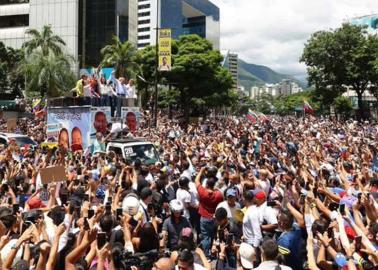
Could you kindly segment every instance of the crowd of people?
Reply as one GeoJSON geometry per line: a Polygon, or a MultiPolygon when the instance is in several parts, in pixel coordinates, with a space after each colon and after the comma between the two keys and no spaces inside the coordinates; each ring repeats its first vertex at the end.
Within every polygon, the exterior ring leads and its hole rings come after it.
{"type": "MultiPolygon", "coordinates": [[[[36,148],[23,151],[13,143],[0,148],[0,255],[1,269],[179,269],[183,270],[216,269],[309,269],[313,270],[344,269],[377,269],[378,265],[378,154],[378,125],[351,121],[341,123],[330,119],[307,116],[306,118],[274,117],[255,124],[240,118],[212,118],[197,124],[191,124],[184,130],[175,122],[162,117],[156,129],[139,129],[135,135],[153,142],[161,157],[161,161],[148,165],[136,160],[132,162],[112,152],[92,155],[79,151],[72,153],[60,150],[53,151],[36,148]],[[64,182],[42,184],[38,171],[44,167],[59,164],[65,166],[68,180],[64,182]]],[[[43,141],[43,120],[22,124],[18,129],[39,142],[43,141]]]]}
{"type": "Polygon", "coordinates": [[[112,116],[120,116],[122,105],[125,99],[136,99],[138,98],[134,80],[123,77],[116,78],[114,70],[108,79],[106,79],[100,65],[92,75],[83,74],[76,84],[75,88],[71,89],[76,97],[84,99],[81,105],[106,106],[111,106],[112,110],[112,116]]]}

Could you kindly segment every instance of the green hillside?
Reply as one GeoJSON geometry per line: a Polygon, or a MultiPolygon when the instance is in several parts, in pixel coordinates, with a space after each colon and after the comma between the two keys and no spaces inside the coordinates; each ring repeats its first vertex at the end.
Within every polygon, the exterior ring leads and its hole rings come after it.
{"type": "Polygon", "coordinates": [[[294,76],[279,73],[265,66],[252,64],[246,62],[239,58],[239,84],[245,87],[245,91],[249,91],[252,86],[261,86],[267,83],[272,84],[278,83],[285,79],[290,79],[298,83],[301,87],[306,88],[306,84],[302,82],[293,77],[294,76]]]}

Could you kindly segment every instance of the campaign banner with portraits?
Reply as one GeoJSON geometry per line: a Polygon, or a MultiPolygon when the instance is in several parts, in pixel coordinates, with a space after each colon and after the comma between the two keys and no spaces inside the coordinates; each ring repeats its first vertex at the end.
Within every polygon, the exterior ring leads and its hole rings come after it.
{"type": "Polygon", "coordinates": [[[48,108],[47,115],[47,140],[50,142],[55,142],[61,147],[67,150],[76,151],[81,150],[85,150],[89,145],[90,126],[87,124],[90,123],[91,117],[90,107],[84,107],[76,107],[54,108],[48,108]]]}
{"type": "Polygon", "coordinates": [[[140,108],[138,107],[123,107],[121,110],[121,115],[123,123],[123,124],[127,125],[127,126],[133,134],[137,129],[138,129],[141,117],[140,108]]]}
{"type": "Polygon", "coordinates": [[[111,108],[109,107],[92,107],[91,110],[91,116],[90,129],[91,137],[96,135],[97,131],[103,134],[107,131],[107,126],[111,121],[111,108]]]}

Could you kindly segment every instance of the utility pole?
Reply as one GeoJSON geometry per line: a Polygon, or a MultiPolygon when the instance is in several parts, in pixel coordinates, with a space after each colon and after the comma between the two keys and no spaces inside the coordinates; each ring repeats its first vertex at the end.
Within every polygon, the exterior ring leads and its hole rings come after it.
{"type": "Polygon", "coordinates": [[[156,20],[156,26],[155,31],[156,29],[156,33],[155,58],[156,63],[155,68],[155,91],[154,110],[154,122],[155,128],[157,128],[158,114],[158,75],[159,55],[159,43],[158,45],[159,37],[159,1],[161,0],[155,0],[157,1],[156,20]]]}

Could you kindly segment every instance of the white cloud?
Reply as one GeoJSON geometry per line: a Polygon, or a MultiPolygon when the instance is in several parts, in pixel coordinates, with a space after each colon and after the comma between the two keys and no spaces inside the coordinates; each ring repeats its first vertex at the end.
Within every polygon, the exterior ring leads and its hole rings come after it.
{"type": "Polygon", "coordinates": [[[210,0],[220,7],[221,19],[221,49],[229,49],[238,53],[240,57],[249,62],[268,66],[280,72],[295,75],[304,75],[306,66],[298,62],[305,43],[312,33],[316,31],[339,27],[345,20],[352,17],[370,14],[374,12],[378,14],[378,0],[372,0],[210,0]]]}

